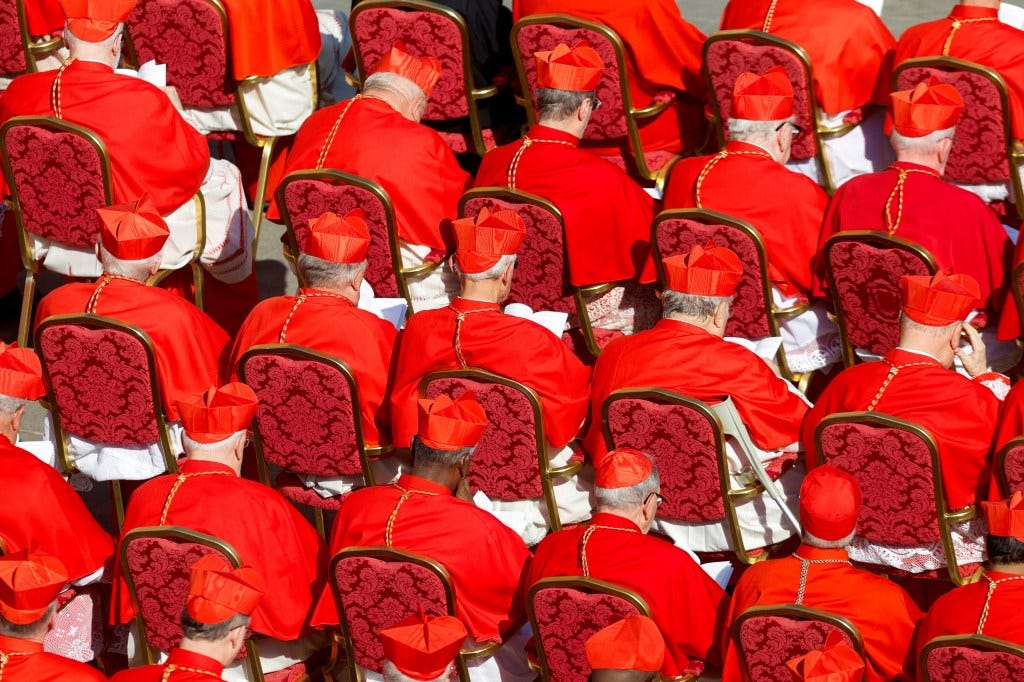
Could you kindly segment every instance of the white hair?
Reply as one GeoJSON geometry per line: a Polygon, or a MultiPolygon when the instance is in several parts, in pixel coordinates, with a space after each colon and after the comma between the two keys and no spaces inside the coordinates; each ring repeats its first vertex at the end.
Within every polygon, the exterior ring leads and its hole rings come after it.
{"type": "Polygon", "coordinates": [[[363,89],[364,94],[371,90],[383,90],[404,98],[414,104],[421,100],[426,100],[426,94],[416,83],[409,79],[392,72],[379,72],[369,75],[364,82],[363,89]]]}
{"type": "Polygon", "coordinates": [[[517,256],[513,254],[511,255],[503,255],[496,264],[483,272],[477,273],[466,273],[459,271],[457,263],[457,259],[454,259],[455,268],[459,275],[466,280],[476,282],[499,278],[507,266],[516,262],[517,256]]]}
{"type": "Polygon", "coordinates": [[[356,278],[364,273],[367,266],[367,260],[356,263],[339,263],[320,258],[304,253],[300,253],[297,259],[296,265],[299,276],[307,286],[317,288],[326,286],[331,287],[345,287],[352,283],[356,278]]]}
{"type": "MultiPolygon", "coordinates": [[[[389,660],[385,660],[382,671],[384,682],[422,682],[414,678],[407,676],[398,670],[396,666],[389,660]]],[[[442,682],[448,678],[451,670],[451,663],[441,676],[427,682],[442,682]]]]}
{"type": "Polygon", "coordinates": [[[112,49],[122,36],[124,28],[124,24],[120,23],[112,35],[105,39],[97,42],[87,41],[77,36],[71,31],[66,22],[63,34],[64,43],[72,55],[83,49],[94,49],[97,51],[106,51],[112,49]]]}
{"type": "Polygon", "coordinates": [[[783,119],[772,121],[751,120],[735,118],[729,118],[728,125],[730,139],[738,141],[751,142],[763,142],[768,140],[784,122],[792,119],[783,119]]]}
{"type": "Polygon", "coordinates": [[[917,137],[910,137],[902,134],[893,129],[890,135],[890,142],[893,149],[897,152],[906,151],[906,152],[927,153],[933,151],[940,142],[945,139],[952,139],[955,132],[955,126],[946,129],[935,131],[923,136],[917,137]]]}
{"type": "Polygon", "coordinates": [[[182,445],[186,454],[220,452],[232,449],[236,446],[239,440],[246,437],[247,430],[242,430],[231,434],[228,438],[212,443],[199,443],[189,436],[187,432],[182,432],[182,445]]]}
{"type": "Polygon", "coordinates": [[[162,264],[162,254],[158,253],[148,258],[140,260],[124,260],[116,257],[108,251],[101,243],[99,250],[99,257],[104,273],[144,282],[150,277],[154,270],[162,264]]]}
{"type": "Polygon", "coordinates": [[[606,488],[595,486],[595,494],[596,506],[599,511],[608,509],[617,510],[628,510],[641,506],[651,494],[657,494],[660,489],[660,477],[655,467],[649,476],[641,482],[629,487],[617,488],[606,488]]]}
{"type": "Polygon", "coordinates": [[[804,529],[802,536],[803,542],[810,546],[823,549],[839,549],[847,547],[853,540],[856,534],[856,528],[846,536],[837,540],[827,540],[821,539],[804,529]]]}
{"type": "Polygon", "coordinates": [[[723,303],[731,304],[734,296],[724,297],[701,296],[670,290],[665,290],[662,295],[662,315],[666,318],[675,315],[680,315],[697,319],[706,319],[712,317],[716,309],[723,303]]]}
{"type": "Polygon", "coordinates": [[[16,412],[21,408],[27,405],[29,401],[27,400],[0,394],[0,415],[8,417],[13,417],[16,412]]]}

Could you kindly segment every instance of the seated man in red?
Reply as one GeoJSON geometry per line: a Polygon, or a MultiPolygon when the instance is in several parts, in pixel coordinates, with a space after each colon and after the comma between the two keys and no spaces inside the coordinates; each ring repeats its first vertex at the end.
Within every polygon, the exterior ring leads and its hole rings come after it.
{"type": "MultiPolygon", "coordinates": [[[[901,283],[903,308],[899,345],[880,361],[865,363],[846,369],[830,383],[805,420],[802,431],[809,469],[822,462],[814,446],[814,431],[825,416],[843,412],[862,411],[875,412],[905,420],[927,429],[937,444],[947,509],[958,510],[985,498],[989,481],[990,449],[1002,400],[1009,390],[1009,378],[988,370],[984,343],[977,331],[963,320],[980,302],[978,285],[970,276],[937,274],[933,276],[904,276],[901,283]],[[969,378],[950,370],[955,357],[960,359],[969,378]],[[961,335],[965,335],[970,346],[961,346],[961,335]]],[[[891,547],[875,545],[859,537],[849,548],[851,558],[859,562],[889,565],[916,573],[945,566],[945,554],[939,541],[924,547],[891,547]]],[[[951,528],[959,563],[978,562],[983,559],[980,518],[951,528]]]]}
{"type": "MultiPolygon", "coordinates": [[[[330,355],[344,362],[352,372],[358,385],[359,415],[364,443],[370,447],[390,444],[390,415],[385,400],[386,386],[397,332],[392,324],[357,306],[371,236],[361,211],[356,210],[342,217],[329,212],[310,222],[304,246],[296,262],[297,276],[303,284],[295,296],[279,296],[262,301],[247,317],[232,345],[228,368],[231,380],[237,379],[239,359],[248,349],[261,344],[292,344],[330,355]]],[[[345,494],[362,481],[362,475],[335,479],[308,477],[305,484],[326,496],[345,494]]],[[[384,460],[377,460],[377,481],[390,481],[397,471],[384,460]]]]}
{"type": "Polygon", "coordinates": [[[455,659],[468,635],[466,628],[459,619],[452,616],[429,617],[421,612],[379,632],[385,656],[383,671],[384,682],[409,682],[413,680],[424,682],[443,682],[450,679],[454,668],[455,659]]]}
{"type": "Polygon", "coordinates": [[[610,452],[598,466],[595,481],[596,512],[589,525],[581,525],[552,534],[539,544],[529,575],[530,586],[543,578],[562,576],[584,576],[606,581],[633,591],[645,601],[664,637],[668,650],[660,673],[667,678],[678,676],[692,666],[704,663],[716,669],[721,663],[717,643],[728,605],[728,596],[693,560],[689,554],[667,542],[648,535],[660,502],[660,478],[650,459],[638,450],[622,449],[610,452]]]}
{"type": "MultiPolygon", "coordinates": [[[[358,97],[317,111],[300,128],[285,165],[285,173],[315,169],[332,169],[356,175],[379,184],[388,195],[393,205],[402,263],[405,268],[412,268],[442,259],[452,241],[441,227],[449,217],[457,214],[458,199],[471,183],[471,177],[459,167],[454,155],[438,133],[420,123],[430,93],[442,73],[440,63],[434,58],[416,58],[406,53],[399,42],[370,72],[358,97]]],[[[408,279],[414,310],[442,307],[447,304],[455,285],[451,272],[444,266],[429,274],[408,279]]],[[[278,217],[280,207],[272,204],[267,217],[278,217]]]]}
{"type": "Polygon", "coordinates": [[[140,667],[119,672],[110,679],[120,682],[200,682],[211,679],[221,680],[224,667],[234,664],[246,638],[252,614],[264,593],[263,581],[257,570],[244,566],[233,570],[219,555],[207,555],[198,560],[192,567],[185,607],[181,616],[183,636],[179,645],[171,650],[165,663],[140,667]]]}
{"type": "Polygon", "coordinates": [[[1019,615],[1024,604],[1024,495],[1017,491],[1011,499],[997,502],[981,502],[988,527],[986,546],[988,559],[987,568],[980,580],[947,593],[934,602],[918,629],[916,640],[915,655],[930,641],[938,637],[953,635],[980,635],[997,639],[1019,646],[1024,646],[1024,629],[1019,615]]]}
{"type": "MultiPolygon", "coordinates": [[[[773,298],[777,307],[786,308],[806,301],[811,295],[814,244],[828,200],[826,193],[810,179],[785,167],[796,130],[793,115],[793,89],[784,69],[777,66],[760,75],[748,71],[738,76],[733,91],[732,116],[728,122],[731,139],[719,154],[680,160],[672,169],[664,196],[664,208],[705,208],[745,221],[757,230],[765,247],[773,298]]],[[[801,314],[780,320],[780,332],[790,370],[799,373],[821,369],[839,359],[840,345],[837,327],[828,318],[823,302],[801,314]]]]}
{"type": "MultiPolygon", "coordinates": [[[[584,444],[596,467],[600,467],[607,451],[601,428],[603,402],[615,389],[657,387],[714,404],[730,397],[764,463],[797,451],[800,426],[809,404],[790,384],[777,376],[773,368],[747,348],[722,338],[728,321],[731,299],[743,270],[737,256],[727,248],[697,246],[686,256],[679,255],[664,259],[667,287],[662,296],[663,317],[653,329],[612,341],[599,358],[594,371],[590,426],[584,444]]],[[[737,506],[738,522],[747,548],[761,547],[783,541],[797,532],[776,503],[764,495],[737,506]]],[[[732,550],[727,522],[687,523],[657,519],[655,529],[670,536],[680,546],[697,553],[732,550]]],[[[730,437],[726,444],[733,489],[748,485],[754,475],[738,445],[730,437]]],[[[803,470],[802,466],[793,466],[775,482],[794,514],[803,470]]]]}
{"type": "MultiPolygon", "coordinates": [[[[42,299],[37,309],[36,324],[54,315],[87,313],[109,317],[142,330],[152,342],[165,413],[170,421],[178,421],[177,401],[216,382],[222,354],[229,339],[226,333],[209,317],[189,302],[165,290],[147,285],[147,280],[160,269],[161,250],[168,238],[168,228],[148,197],[144,195],[137,202],[97,210],[101,219],[99,251],[103,272],[97,283],[71,283],[58,288],[42,299]]],[[[94,443],[72,436],[69,440],[71,455],[78,469],[96,480],[125,479],[142,480],[165,472],[165,462],[158,443],[137,447],[94,443]]],[[[171,430],[171,446],[180,452],[180,428],[175,425],[171,430]]]]}
{"type": "Polygon", "coordinates": [[[5,682],[98,682],[107,680],[99,671],[83,663],[43,651],[43,640],[55,622],[58,598],[70,579],[60,560],[44,555],[22,552],[0,556],[0,675],[5,682]]]}
{"type": "MultiPolygon", "coordinates": [[[[332,555],[344,548],[383,546],[413,552],[439,561],[450,574],[456,598],[456,615],[465,624],[472,642],[505,642],[493,657],[468,664],[472,680],[533,680],[523,649],[529,632],[517,632],[524,618],[524,572],[531,554],[521,539],[495,517],[473,505],[466,480],[474,448],[488,425],[485,413],[470,391],[453,401],[443,396],[434,401],[420,401],[419,431],[413,443],[413,470],[392,484],[357,490],[346,500],[334,522],[330,546],[332,555]]],[[[340,621],[331,589],[325,589],[311,621],[314,626],[337,625],[340,621]]]]}
{"type": "MultiPolygon", "coordinates": [[[[421,381],[429,373],[443,369],[479,368],[513,379],[536,391],[540,400],[551,466],[567,465],[574,452],[572,444],[586,415],[590,372],[560,339],[535,322],[503,313],[499,305],[509,296],[515,265],[515,254],[526,232],[521,218],[512,211],[483,212],[476,219],[456,220],[455,229],[458,246],[454,259],[462,282],[462,294],[446,308],[418,313],[410,319],[400,340],[391,400],[394,442],[397,447],[407,447],[416,431],[417,400],[421,381]]],[[[557,481],[554,489],[562,523],[581,521],[590,515],[588,487],[577,477],[557,481]]],[[[522,535],[527,544],[537,544],[549,528],[547,505],[539,499],[522,501],[493,500],[494,509],[525,514],[527,525],[522,535]]]]}
{"type": "Polygon", "coordinates": [[[639,128],[643,150],[678,152],[698,147],[705,142],[707,126],[703,111],[707,87],[701,72],[701,50],[706,37],[701,31],[682,17],[677,3],[672,0],[630,0],[622,3],[612,0],[517,0],[514,7],[516,20],[533,15],[548,14],[562,14],[605,25],[613,30],[625,45],[626,67],[633,107],[642,108],[655,104],[655,95],[668,91],[677,95],[676,103],[658,116],[644,121],[639,128]]]}
{"type": "MultiPolygon", "coordinates": [[[[870,669],[867,681],[898,679],[914,666],[909,654],[915,625],[922,615],[908,594],[900,587],[886,578],[852,567],[845,549],[854,536],[862,498],[860,486],[850,474],[825,464],[808,474],[800,490],[800,520],[803,527],[803,543],[792,556],[757,563],[742,574],[731,600],[728,627],[745,611],[754,606],[795,604],[825,611],[849,620],[861,636],[870,669]]],[[[742,682],[738,655],[728,628],[722,644],[726,652],[722,682],[742,682]]]]}
{"type": "MultiPolygon", "coordinates": [[[[963,100],[956,88],[948,84],[922,82],[912,90],[892,93],[894,125],[890,139],[897,161],[885,171],[856,177],[839,189],[831,200],[822,225],[818,248],[820,253],[827,238],[840,231],[859,230],[878,230],[911,241],[927,249],[941,268],[973,277],[978,282],[982,308],[993,332],[1003,301],[1012,246],[1008,235],[993,212],[974,194],[941,179],[952,147],[956,123],[963,109],[963,100]]],[[[994,355],[995,334],[986,331],[982,333],[994,365],[1009,368],[1019,359],[1020,351],[1015,342],[1000,363],[994,355]]],[[[824,296],[823,266],[820,262],[815,294],[824,296]]]]}
{"type": "Polygon", "coordinates": [[[551,52],[536,53],[538,121],[522,139],[485,154],[476,178],[476,187],[506,187],[539,196],[552,202],[564,218],[565,249],[569,282],[578,287],[614,282],[620,285],[589,304],[593,326],[630,333],[638,323],[641,328],[656,308],[656,302],[645,287],[634,286],[652,282],[656,279],[650,255],[650,228],[654,212],[654,201],[626,173],[610,162],[579,149],[579,142],[599,101],[594,92],[605,67],[596,51],[582,43],[570,48],[562,43],[551,52]]]}
{"type": "Polygon", "coordinates": [[[655,682],[661,679],[659,675],[664,663],[665,651],[664,639],[656,623],[649,617],[633,614],[600,630],[588,639],[585,646],[588,663],[592,669],[590,682],[655,682]]]}
{"type": "MultiPolygon", "coordinates": [[[[276,672],[306,659],[324,643],[318,633],[311,633],[305,628],[315,597],[324,585],[326,561],[324,542],[299,512],[277,490],[239,477],[247,430],[258,406],[254,392],[244,384],[234,383],[180,400],[178,405],[185,431],[183,442],[187,459],[180,465],[180,473],[162,476],[144,484],[130,498],[123,526],[123,534],[142,526],[178,526],[212,535],[228,543],[245,563],[253,567],[265,579],[267,591],[275,597],[264,601],[253,611],[251,628],[257,643],[264,672],[276,672]]],[[[124,567],[116,566],[115,623],[127,623],[135,616],[122,574],[124,567]]],[[[244,679],[244,667],[237,661],[225,670],[225,679],[244,679]]]]}

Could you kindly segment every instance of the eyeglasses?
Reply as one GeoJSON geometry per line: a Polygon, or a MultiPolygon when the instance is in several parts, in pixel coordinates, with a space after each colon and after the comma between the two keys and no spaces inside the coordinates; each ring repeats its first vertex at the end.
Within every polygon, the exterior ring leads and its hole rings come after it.
{"type": "Polygon", "coordinates": [[[655,498],[657,507],[660,507],[664,501],[664,498],[658,493],[651,493],[645,501],[645,505],[653,496],[655,498]]]}
{"type": "Polygon", "coordinates": [[[590,99],[592,106],[592,110],[596,111],[596,110],[600,108],[602,104],[601,100],[596,97],[592,97],[588,99],[590,99]]]}
{"type": "Polygon", "coordinates": [[[795,123],[790,121],[784,121],[778,125],[775,129],[776,133],[780,131],[787,125],[792,128],[793,136],[796,137],[800,135],[803,131],[803,128],[795,123]]]}

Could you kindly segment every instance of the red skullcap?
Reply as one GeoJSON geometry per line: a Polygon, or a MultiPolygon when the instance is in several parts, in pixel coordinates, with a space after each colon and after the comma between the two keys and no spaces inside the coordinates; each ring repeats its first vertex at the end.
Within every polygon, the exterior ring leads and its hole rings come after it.
{"type": "Polygon", "coordinates": [[[466,274],[478,274],[486,271],[498,263],[503,256],[515,254],[526,235],[526,229],[522,219],[516,212],[509,210],[492,211],[484,207],[477,216],[475,221],[470,218],[455,220],[453,224],[457,246],[456,257],[459,270],[466,274]]]}
{"type": "Polygon", "coordinates": [[[68,23],[68,27],[75,36],[87,42],[101,42],[114,34],[118,25],[126,19],[136,5],[136,0],[59,0],[68,23]]]}
{"type": "Polygon", "coordinates": [[[975,279],[968,275],[946,275],[940,272],[933,276],[916,276],[904,275],[901,279],[901,294],[904,313],[914,321],[927,326],[946,326],[965,319],[981,301],[979,288],[975,279]]]}
{"type": "Polygon", "coordinates": [[[587,658],[592,670],[617,670],[647,672],[660,672],[664,661],[665,647],[663,636],[654,621],[645,616],[631,615],[604,628],[589,638],[585,645],[587,658]]]}
{"type": "Polygon", "coordinates": [[[800,489],[799,502],[800,520],[804,529],[813,536],[826,541],[836,541],[846,537],[855,530],[862,501],[862,493],[860,485],[852,475],[833,466],[825,464],[814,468],[805,478],[800,489]]]}
{"type": "Polygon", "coordinates": [[[466,391],[454,401],[445,394],[432,401],[423,399],[419,400],[419,439],[426,445],[437,450],[451,451],[476,446],[488,425],[487,416],[482,406],[477,402],[473,391],[466,391]]]}
{"type": "Polygon", "coordinates": [[[604,65],[599,55],[586,40],[580,40],[571,48],[560,42],[552,51],[535,52],[538,89],[554,89],[579,92],[587,92],[595,90],[604,71],[604,65]]]}
{"type": "Polygon", "coordinates": [[[391,50],[371,69],[370,74],[384,72],[393,73],[411,81],[428,97],[442,73],[442,66],[436,57],[430,56],[419,58],[411,55],[405,51],[405,45],[400,41],[395,43],[391,50]]]}
{"type": "Polygon", "coordinates": [[[164,220],[148,195],[144,193],[137,201],[96,209],[101,223],[100,237],[103,247],[112,255],[121,260],[144,260],[160,252],[169,235],[169,230],[164,220]]]}
{"type": "Polygon", "coordinates": [[[959,92],[953,85],[939,82],[933,75],[929,80],[918,84],[913,90],[900,91],[891,93],[894,127],[897,132],[907,137],[922,137],[931,133],[953,127],[957,122],[964,107],[964,102],[959,92]]]}
{"type": "Polygon", "coordinates": [[[33,623],[43,617],[49,607],[63,590],[69,580],[65,566],[58,558],[22,551],[0,558],[0,615],[9,622],[18,625],[33,623]]]}
{"type": "Polygon", "coordinates": [[[609,489],[630,487],[638,484],[645,480],[652,474],[654,467],[650,458],[643,452],[630,448],[621,448],[610,451],[602,460],[597,468],[595,476],[595,486],[609,489]]]}
{"type": "Polygon", "coordinates": [[[219,388],[211,387],[206,391],[178,401],[177,405],[182,424],[188,436],[199,443],[215,443],[226,439],[233,434],[248,428],[258,407],[258,400],[253,390],[246,384],[235,382],[219,388]]]}
{"type": "Polygon", "coordinates": [[[792,670],[798,680],[809,682],[858,682],[863,678],[864,662],[860,654],[846,643],[841,633],[837,630],[833,630],[828,635],[822,650],[814,650],[801,657],[795,658],[787,662],[787,666],[792,670]]]}
{"type": "Polygon", "coordinates": [[[434,680],[443,675],[458,654],[468,634],[466,628],[459,619],[451,616],[430,617],[425,614],[421,607],[419,613],[401,621],[389,628],[381,630],[380,634],[385,656],[403,675],[418,680],[434,680]]]}
{"type": "Polygon", "coordinates": [[[206,625],[215,625],[226,621],[237,615],[251,615],[265,592],[264,583],[257,569],[245,566],[234,569],[220,556],[211,554],[202,557],[192,566],[188,594],[185,607],[188,614],[193,620],[206,625]]]}
{"type": "Polygon", "coordinates": [[[709,244],[703,247],[696,246],[686,255],[676,255],[663,259],[667,289],[681,293],[709,297],[727,297],[733,294],[743,273],[743,267],[738,257],[730,249],[709,244]]]}
{"type": "Polygon", "coordinates": [[[737,119],[759,121],[777,121],[787,119],[793,115],[794,94],[790,80],[784,68],[779,65],[760,75],[750,72],[741,73],[734,84],[733,93],[732,117],[737,119]]]}
{"type": "Polygon", "coordinates": [[[355,264],[364,261],[370,244],[370,235],[363,210],[356,208],[342,217],[332,212],[326,212],[319,217],[308,221],[309,228],[303,250],[308,255],[335,263],[355,264]]]}
{"type": "Polygon", "coordinates": [[[981,502],[982,508],[988,524],[988,534],[996,536],[1013,538],[1024,543],[1024,493],[1018,491],[1013,493],[1012,497],[1008,500],[992,502],[981,502]]]}
{"type": "Polygon", "coordinates": [[[45,395],[45,390],[42,380],[42,371],[40,361],[36,353],[31,350],[10,345],[0,342],[0,395],[23,400],[37,400],[45,395]]]}

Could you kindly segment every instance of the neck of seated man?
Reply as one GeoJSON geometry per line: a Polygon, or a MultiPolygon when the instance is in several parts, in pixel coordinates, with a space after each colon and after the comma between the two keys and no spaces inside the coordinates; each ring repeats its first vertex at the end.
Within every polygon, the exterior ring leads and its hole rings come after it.
{"type": "Polygon", "coordinates": [[[224,465],[232,469],[236,475],[240,475],[246,441],[244,432],[239,432],[224,440],[213,443],[202,443],[192,440],[187,433],[183,439],[183,448],[189,460],[196,461],[212,462],[224,465]]]}

